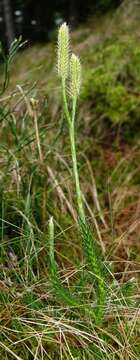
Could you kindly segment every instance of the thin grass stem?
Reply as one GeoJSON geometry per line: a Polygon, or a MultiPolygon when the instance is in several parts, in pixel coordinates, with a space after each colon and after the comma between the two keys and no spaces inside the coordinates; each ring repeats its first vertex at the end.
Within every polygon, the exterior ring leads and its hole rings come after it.
{"type": "Polygon", "coordinates": [[[41,146],[39,133],[38,124],[37,113],[38,112],[34,111],[34,123],[36,136],[36,140],[37,144],[39,157],[41,165],[42,163],[43,165],[43,156],[41,146]]]}

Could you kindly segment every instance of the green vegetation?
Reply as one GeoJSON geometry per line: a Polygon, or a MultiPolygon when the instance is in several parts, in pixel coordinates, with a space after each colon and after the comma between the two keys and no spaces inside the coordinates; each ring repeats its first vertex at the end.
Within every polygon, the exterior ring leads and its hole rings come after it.
{"type": "MultiPolygon", "coordinates": [[[[121,29],[118,36],[114,34],[103,37],[104,27],[101,31],[102,43],[96,42],[97,29],[92,39],[90,25],[88,30],[83,29],[72,35],[73,51],[81,56],[81,62],[75,54],[70,57],[68,27],[64,24],[59,33],[57,70],[59,78],[51,72],[55,59],[53,45],[30,49],[18,55],[11,70],[11,82],[7,90],[4,85],[0,101],[0,118],[1,122],[0,139],[1,166],[0,173],[1,223],[0,266],[1,270],[0,281],[0,349],[1,359],[68,360],[129,360],[140,359],[139,331],[140,327],[139,314],[139,263],[139,193],[140,189],[139,162],[140,151],[138,122],[139,118],[139,57],[140,49],[136,37],[129,40],[121,29]],[[38,58],[35,66],[36,53],[38,58]],[[79,38],[79,48],[76,46],[79,38]]],[[[18,41],[11,48],[12,58],[21,43],[18,41]]],[[[6,61],[5,79],[9,74],[9,56],[6,61]]]]}
{"type": "Polygon", "coordinates": [[[93,52],[93,61],[94,67],[87,71],[85,82],[85,86],[83,88],[83,101],[88,100],[86,99],[92,100],[94,109],[93,112],[96,116],[100,116],[116,124],[122,124],[128,122],[133,122],[134,127],[139,118],[140,104],[140,99],[139,95],[140,89],[140,66],[139,62],[140,54],[140,47],[133,41],[125,42],[121,42],[116,39],[113,44],[109,42],[104,44],[101,53],[100,48],[94,56],[93,52]]]}

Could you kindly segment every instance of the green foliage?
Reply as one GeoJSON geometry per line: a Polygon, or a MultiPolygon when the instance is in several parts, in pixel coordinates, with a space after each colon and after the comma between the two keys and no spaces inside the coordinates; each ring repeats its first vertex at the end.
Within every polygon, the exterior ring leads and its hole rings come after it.
{"type": "Polygon", "coordinates": [[[92,103],[92,111],[95,116],[110,120],[112,123],[117,124],[130,123],[134,125],[139,118],[140,104],[140,64],[139,60],[140,56],[140,46],[134,42],[121,43],[116,39],[113,44],[106,42],[102,48],[99,47],[94,54],[92,52],[93,60],[93,68],[87,71],[85,74],[84,84],[82,94],[83,101],[90,100],[92,103]]]}
{"type": "Polygon", "coordinates": [[[106,291],[105,274],[101,256],[97,248],[96,242],[93,235],[89,225],[88,223],[84,223],[81,219],[80,224],[81,234],[83,241],[83,247],[87,264],[87,265],[93,276],[96,292],[96,304],[95,317],[96,323],[99,323],[103,321],[106,302],[106,291]]]}

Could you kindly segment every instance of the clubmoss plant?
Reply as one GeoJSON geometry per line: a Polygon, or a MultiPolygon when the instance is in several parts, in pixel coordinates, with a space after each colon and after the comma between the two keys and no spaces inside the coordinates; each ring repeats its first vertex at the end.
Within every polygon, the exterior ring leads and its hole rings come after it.
{"type": "Polygon", "coordinates": [[[73,165],[73,169],[75,180],[76,189],[77,201],[79,216],[85,222],[85,217],[82,200],[78,170],[77,165],[76,151],[75,140],[75,121],[76,109],[77,99],[80,92],[81,78],[81,66],[79,58],[75,55],[73,53],[70,59],[69,36],[69,29],[65,22],[61,26],[58,33],[58,57],[57,61],[58,67],[58,75],[61,80],[61,84],[63,100],[64,111],[66,119],[68,124],[69,134],[71,146],[71,150],[73,165]],[[67,89],[68,88],[69,98],[72,98],[72,112],[69,111],[67,95],[67,89]],[[67,87],[67,85],[66,81],[69,76],[69,86],[67,87]]]}
{"type": "MultiPolygon", "coordinates": [[[[79,224],[79,228],[82,236],[84,252],[88,266],[90,270],[94,275],[97,302],[96,300],[96,310],[94,314],[95,319],[97,324],[98,323],[103,320],[104,310],[106,298],[106,289],[104,272],[102,268],[101,259],[97,256],[96,243],[89,225],[87,221],[83,204],[77,161],[76,145],[75,132],[75,124],[77,101],[80,94],[81,82],[81,66],[80,59],[73,53],[70,57],[69,40],[69,29],[65,22],[59,29],[58,35],[57,64],[58,75],[61,81],[61,85],[63,102],[64,112],[68,127],[70,141],[72,162],[73,166],[73,173],[75,182],[77,205],[79,224]]],[[[50,256],[52,269],[51,274],[54,279],[53,284],[59,283],[57,276],[56,266],[54,267],[55,262],[54,259],[54,254],[52,250],[51,240],[53,243],[52,230],[50,230],[50,256]]]]}

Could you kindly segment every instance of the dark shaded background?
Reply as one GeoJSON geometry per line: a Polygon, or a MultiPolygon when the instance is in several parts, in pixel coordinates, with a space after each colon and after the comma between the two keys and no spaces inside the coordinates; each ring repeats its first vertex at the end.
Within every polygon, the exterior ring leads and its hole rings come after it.
{"type": "Polygon", "coordinates": [[[66,20],[71,26],[76,27],[80,23],[86,21],[87,17],[93,13],[103,12],[108,11],[113,8],[120,4],[121,0],[38,0],[0,0],[0,39],[4,45],[8,48],[12,40],[16,37],[22,34],[23,39],[28,39],[29,43],[40,42],[44,42],[48,41],[50,37],[52,32],[62,21],[66,20]]]}

